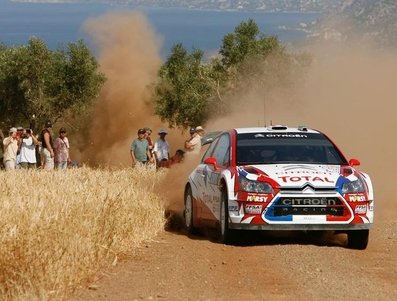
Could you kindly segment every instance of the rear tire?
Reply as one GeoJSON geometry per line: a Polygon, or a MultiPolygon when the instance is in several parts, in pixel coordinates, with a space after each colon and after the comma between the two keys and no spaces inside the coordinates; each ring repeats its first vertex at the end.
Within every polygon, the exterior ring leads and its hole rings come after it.
{"type": "Polygon", "coordinates": [[[193,202],[194,202],[191,189],[189,185],[186,191],[185,196],[185,205],[184,212],[185,226],[189,234],[194,234],[198,231],[197,230],[194,225],[194,206],[193,202]]]}
{"type": "Polygon", "coordinates": [[[228,199],[227,192],[223,190],[221,196],[220,216],[219,237],[221,243],[228,244],[232,244],[234,240],[234,235],[233,230],[229,230],[229,224],[228,203],[228,199]]]}
{"type": "Polygon", "coordinates": [[[369,238],[369,230],[352,230],[354,231],[350,231],[347,233],[348,239],[348,247],[352,249],[364,250],[367,247],[369,238]]]}

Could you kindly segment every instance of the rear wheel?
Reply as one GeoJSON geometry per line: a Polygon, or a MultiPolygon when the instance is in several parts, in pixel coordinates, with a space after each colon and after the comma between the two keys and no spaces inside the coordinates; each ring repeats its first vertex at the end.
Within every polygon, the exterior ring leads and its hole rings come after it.
{"type": "Polygon", "coordinates": [[[231,244],[234,240],[233,230],[229,230],[229,224],[228,203],[228,199],[227,192],[223,190],[221,196],[220,217],[220,225],[219,230],[220,234],[219,237],[221,242],[225,244],[231,244]]]}
{"type": "Polygon", "coordinates": [[[348,239],[348,246],[349,248],[362,250],[366,248],[368,244],[369,234],[369,230],[352,230],[354,231],[350,231],[347,233],[348,239]]]}
{"type": "Polygon", "coordinates": [[[185,196],[185,206],[184,210],[185,226],[188,232],[192,234],[196,233],[196,229],[194,226],[194,222],[193,218],[194,210],[192,192],[190,186],[189,186],[186,191],[185,196]]]}

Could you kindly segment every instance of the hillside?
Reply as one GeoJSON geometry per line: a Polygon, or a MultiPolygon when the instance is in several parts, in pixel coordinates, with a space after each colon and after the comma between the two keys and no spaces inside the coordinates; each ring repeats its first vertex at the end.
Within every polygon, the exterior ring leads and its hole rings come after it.
{"type": "Polygon", "coordinates": [[[397,2],[392,0],[346,0],[341,2],[340,6],[335,10],[329,10],[316,29],[317,34],[326,39],[343,40],[347,40],[353,38],[357,38],[373,42],[381,46],[397,46],[397,2]]]}
{"type": "Polygon", "coordinates": [[[348,40],[359,37],[376,43],[383,46],[397,46],[397,2],[394,0],[282,0],[254,0],[250,1],[246,0],[133,0],[8,0],[13,2],[46,3],[74,2],[85,3],[103,3],[125,5],[136,7],[186,8],[191,9],[224,10],[259,11],[274,12],[320,12],[324,13],[323,18],[311,26],[311,28],[303,28],[314,33],[313,36],[327,40],[348,40]]]}
{"type": "Polygon", "coordinates": [[[61,3],[59,2],[100,3],[125,4],[137,6],[156,7],[172,7],[198,9],[225,10],[241,10],[276,11],[324,11],[324,10],[337,7],[334,0],[286,0],[282,1],[276,0],[254,0],[250,1],[244,0],[220,0],[216,1],[212,0],[134,0],[10,0],[17,2],[32,2],[61,3]]]}

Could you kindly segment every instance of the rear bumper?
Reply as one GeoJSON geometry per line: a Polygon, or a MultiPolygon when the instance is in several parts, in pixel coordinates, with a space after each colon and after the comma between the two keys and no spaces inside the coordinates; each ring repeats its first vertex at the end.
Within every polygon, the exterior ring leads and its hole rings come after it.
{"type": "Polygon", "coordinates": [[[367,223],[365,224],[271,224],[257,225],[249,224],[233,223],[229,223],[229,229],[242,230],[341,230],[345,231],[352,230],[366,230],[371,228],[372,224],[367,223]]]}

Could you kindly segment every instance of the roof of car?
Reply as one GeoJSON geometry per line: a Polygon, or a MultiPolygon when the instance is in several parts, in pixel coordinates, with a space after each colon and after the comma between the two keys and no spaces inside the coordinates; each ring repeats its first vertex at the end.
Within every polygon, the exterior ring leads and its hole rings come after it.
{"type": "Polygon", "coordinates": [[[238,128],[235,128],[237,134],[262,132],[260,133],[266,132],[271,133],[278,132],[276,133],[283,132],[287,132],[292,133],[290,132],[301,133],[320,133],[317,131],[309,128],[305,126],[294,127],[290,127],[283,125],[270,125],[272,126],[262,127],[238,128]]]}

